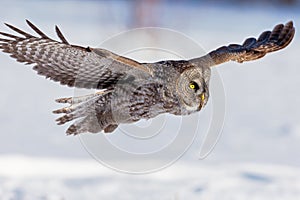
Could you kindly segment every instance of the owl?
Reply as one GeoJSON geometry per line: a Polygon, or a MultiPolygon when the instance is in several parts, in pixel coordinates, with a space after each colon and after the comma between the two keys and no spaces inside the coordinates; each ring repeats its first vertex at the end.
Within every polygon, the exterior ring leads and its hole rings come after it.
{"type": "Polygon", "coordinates": [[[9,24],[5,25],[21,36],[12,35],[8,33],[0,32],[0,49],[19,62],[31,65],[38,74],[64,85],[71,87],[97,90],[97,92],[84,96],[57,99],[57,103],[65,103],[69,105],[52,112],[63,115],[56,120],[59,125],[73,121],[65,133],[75,135],[86,132],[95,133],[101,132],[112,133],[120,124],[137,122],[142,119],[149,119],[161,114],[168,113],[175,115],[188,115],[199,111],[206,105],[209,98],[209,86],[211,67],[230,61],[235,61],[241,63],[258,59],[263,57],[268,53],[283,49],[292,41],[295,31],[292,20],[285,24],[277,24],[272,31],[265,31],[257,38],[247,38],[242,45],[236,44],[221,47],[201,57],[185,60],[169,60],[150,63],[141,63],[101,48],[82,47],[70,44],[56,25],[55,29],[60,41],[52,40],[27,19],[27,23],[39,36],[32,35],[9,24]]]}

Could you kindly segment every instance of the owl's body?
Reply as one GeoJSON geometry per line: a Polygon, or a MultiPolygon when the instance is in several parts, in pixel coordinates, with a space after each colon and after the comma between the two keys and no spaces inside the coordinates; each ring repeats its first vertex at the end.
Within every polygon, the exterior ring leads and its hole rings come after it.
{"type": "MultiPolygon", "coordinates": [[[[208,86],[210,75],[210,68],[201,66],[199,67],[186,61],[163,61],[161,62],[144,64],[151,72],[151,74],[141,72],[134,75],[123,76],[115,85],[113,89],[111,89],[91,95],[89,100],[86,100],[86,97],[82,97],[83,102],[72,102],[74,98],[58,99],[59,102],[73,104],[72,108],[65,108],[54,111],[56,113],[68,113],[58,119],[59,124],[63,124],[78,117],[85,117],[81,124],[89,124],[88,126],[72,125],[67,131],[68,133],[73,131],[98,133],[102,130],[106,132],[111,132],[116,129],[119,124],[126,123],[132,123],[142,119],[150,119],[155,117],[160,114],[167,113],[178,115],[187,115],[198,111],[206,104],[208,97],[208,86]],[[190,75],[194,76],[193,81],[199,85],[204,85],[207,91],[205,95],[205,100],[201,100],[202,89],[196,92],[190,91],[196,94],[192,99],[188,93],[184,99],[178,95],[178,87],[185,78],[189,78],[190,75]],[[182,65],[186,66],[189,70],[185,72],[186,74],[182,74],[182,65]]],[[[186,93],[183,88],[181,92],[186,93]]],[[[188,91],[191,88],[186,88],[188,91]]]]}
{"type": "Polygon", "coordinates": [[[152,63],[140,63],[100,48],[86,48],[69,44],[56,26],[56,32],[62,42],[58,42],[49,38],[28,20],[28,24],[40,37],[33,36],[13,26],[5,24],[10,28],[23,36],[21,37],[1,32],[0,34],[8,38],[0,38],[0,49],[9,54],[18,61],[34,65],[33,69],[39,74],[65,85],[72,87],[101,90],[95,94],[79,97],[57,99],[58,103],[67,103],[71,105],[53,112],[57,114],[64,113],[62,117],[57,119],[59,125],[73,120],[77,120],[67,129],[67,134],[77,134],[85,132],[113,132],[121,123],[132,123],[142,119],[148,119],[153,118],[160,114],[167,113],[178,115],[188,115],[201,110],[207,103],[209,96],[210,67],[232,60],[240,63],[261,58],[268,53],[284,48],[290,43],[294,35],[295,30],[291,21],[285,25],[279,24],[271,31],[266,31],[261,34],[258,39],[249,38],[241,45],[234,44],[222,47],[204,56],[188,60],[175,61],[171,60],[152,63]]]}

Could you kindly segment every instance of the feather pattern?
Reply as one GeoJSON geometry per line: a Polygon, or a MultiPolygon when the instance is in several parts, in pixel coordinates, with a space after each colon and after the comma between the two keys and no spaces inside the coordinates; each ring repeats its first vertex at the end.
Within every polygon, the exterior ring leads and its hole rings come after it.
{"type": "Polygon", "coordinates": [[[284,25],[283,24],[279,24],[274,27],[272,31],[266,31],[261,34],[258,38],[259,39],[251,38],[246,39],[242,45],[236,44],[231,44],[227,46],[223,46],[211,52],[205,56],[197,58],[190,60],[191,62],[200,63],[204,63],[210,67],[226,62],[231,61],[235,61],[241,63],[245,61],[250,61],[258,59],[264,57],[268,53],[272,52],[277,51],[284,48],[291,42],[293,38],[295,33],[295,29],[292,20],[284,25]]]}
{"type": "Polygon", "coordinates": [[[31,22],[26,20],[27,24],[38,36],[32,35],[9,24],[5,25],[21,36],[0,32],[0,50],[9,54],[19,62],[31,65],[37,73],[50,79],[72,87],[102,89],[94,94],[83,96],[57,99],[57,103],[65,103],[69,105],[52,112],[56,114],[63,114],[56,121],[60,125],[73,121],[66,133],[71,136],[86,132],[96,133],[102,131],[107,133],[112,132],[117,128],[119,124],[136,122],[141,119],[149,119],[166,112],[174,115],[188,115],[202,109],[209,100],[209,84],[211,71],[210,67],[219,64],[229,61],[244,62],[258,59],[269,53],[285,48],[291,41],[295,33],[295,29],[292,22],[275,26],[273,30],[263,32],[257,39],[253,38],[246,39],[243,44],[232,44],[221,47],[204,56],[189,60],[169,60],[152,63],[141,63],[113,53],[105,49],[85,47],[70,44],[56,25],[55,30],[60,42],[51,39],[31,22]]]}
{"type": "Polygon", "coordinates": [[[136,70],[151,74],[149,70],[146,66],[135,61],[115,54],[105,49],[94,49],[89,47],[85,48],[80,46],[70,45],[56,25],[56,32],[61,41],[59,42],[51,39],[33,24],[30,21],[26,20],[27,23],[40,37],[33,36],[9,24],[6,24],[9,28],[23,36],[21,37],[6,33],[0,31],[0,35],[7,37],[9,39],[0,38],[0,50],[9,54],[19,62],[21,62],[34,65],[33,69],[37,71],[38,74],[59,82],[63,85],[72,86],[70,87],[103,89],[110,88],[117,83],[120,78],[128,73],[136,70]]]}

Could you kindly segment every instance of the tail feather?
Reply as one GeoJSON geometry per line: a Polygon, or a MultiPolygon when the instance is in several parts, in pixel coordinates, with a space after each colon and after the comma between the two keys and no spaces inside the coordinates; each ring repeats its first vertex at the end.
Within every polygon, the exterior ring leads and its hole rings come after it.
{"type": "Polygon", "coordinates": [[[111,91],[103,91],[93,94],[84,96],[76,97],[62,98],[55,100],[59,103],[67,103],[71,105],[53,111],[54,114],[65,114],[57,119],[56,120],[58,125],[62,125],[73,120],[78,119],[67,129],[66,133],[69,135],[75,135],[86,132],[96,133],[103,130],[105,133],[112,132],[118,127],[118,124],[114,122],[109,101],[110,102],[111,91]]]}
{"type": "Polygon", "coordinates": [[[100,91],[93,94],[87,95],[75,97],[60,98],[55,100],[57,103],[64,103],[73,104],[77,104],[88,101],[89,100],[95,97],[97,97],[107,94],[108,91],[100,91]]]}
{"type": "Polygon", "coordinates": [[[82,120],[77,121],[70,126],[67,130],[66,133],[69,135],[77,135],[81,133],[87,132],[96,133],[101,131],[102,129],[97,122],[97,120],[95,116],[87,116],[81,119],[82,120]]]}
{"type": "Polygon", "coordinates": [[[67,115],[63,115],[63,116],[56,119],[58,125],[62,125],[66,123],[75,119],[79,118],[81,116],[77,116],[73,114],[65,114],[67,115]]]}
{"type": "Polygon", "coordinates": [[[56,114],[67,113],[65,114],[73,112],[75,110],[75,106],[73,105],[72,105],[68,107],[64,107],[53,111],[54,114],[56,114]]]}

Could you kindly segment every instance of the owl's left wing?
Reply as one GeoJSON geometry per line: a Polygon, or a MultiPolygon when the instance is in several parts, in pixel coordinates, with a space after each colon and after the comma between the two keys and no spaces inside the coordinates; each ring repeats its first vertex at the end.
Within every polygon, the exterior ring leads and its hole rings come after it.
{"type": "Polygon", "coordinates": [[[217,49],[202,57],[189,60],[192,62],[198,63],[206,65],[210,67],[226,62],[231,61],[235,61],[241,63],[245,61],[249,61],[258,59],[264,57],[268,53],[272,52],[277,51],[284,48],[289,45],[293,38],[295,33],[295,29],[292,20],[284,25],[283,24],[279,24],[274,27],[272,31],[266,31],[261,34],[258,38],[259,39],[251,38],[246,39],[242,45],[236,44],[229,44],[231,45],[221,47],[217,49]]]}
{"type": "Polygon", "coordinates": [[[98,48],[83,47],[69,44],[56,25],[56,32],[61,41],[61,42],[51,39],[35,26],[30,21],[26,20],[27,24],[40,36],[34,36],[19,29],[11,25],[6,24],[9,28],[21,35],[22,36],[18,36],[2,32],[0,32],[0,35],[7,37],[0,37],[0,50],[9,54],[19,62],[27,64],[34,64],[33,69],[37,71],[39,74],[65,85],[72,87],[91,89],[105,89],[113,87],[121,79],[130,75],[130,73],[135,74],[138,72],[151,75],[149,69],[144,65],[138,62],[113,53],[107,50],[98,48]]]}

